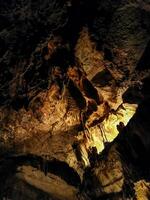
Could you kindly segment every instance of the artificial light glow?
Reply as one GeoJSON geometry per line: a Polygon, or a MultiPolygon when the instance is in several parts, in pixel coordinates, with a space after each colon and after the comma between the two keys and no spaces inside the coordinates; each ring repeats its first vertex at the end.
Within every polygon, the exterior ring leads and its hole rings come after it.
{"type": "Polygon", "coordinates": [[[108,142],[109,142],[113,141],[116,136],[117,136],[119,132],[117,128],[117,124],[118,126],[121,121],[125,127],[129,121],[132,117],[136,111],[137,107],[137,104],[129,104],[125,103],[122,108],[119,108],[117,112],[116,113],[116,114],[111,113],[108,118],[109,119],[105,119],[102,123],[103,127],[103,130],[106,136],[108,142]]]}
{"type": "MultiPolygon", "coordinates": [[[[114,113],[110,113],[108,117],[101,123],[93,127],[87,129],[89,130],[85,133],[88,134],[88,138],[86,141],[87,152],[88,151],[90,148],[95,147],[96,147],[98,153],[103,152],[101,151],[105,148],[104,147],[105,142],[111,142],[116,138],[119,133],[118,128],[117,130],[117,125],[119,125],[120,121],[125,127],[129,121],[132,117],[136,111],[137,107],[137,104],[129,104],[125,103],[120,107],[119,107],[117,111],[114,113]]],[[[88,154],[87,153],[85,154],[83,150],[82,152],[81,152],[84,163],[87,167],[89,165],[88,156],[88,154]]]]}

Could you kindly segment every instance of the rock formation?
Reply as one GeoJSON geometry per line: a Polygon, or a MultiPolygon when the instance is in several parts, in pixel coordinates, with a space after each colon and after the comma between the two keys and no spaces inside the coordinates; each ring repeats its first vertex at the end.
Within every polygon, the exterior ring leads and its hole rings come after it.
{"type": "Polygon", "coordinates": [[[108,0],[104,1],[76,0],[54,0],[34,1],[0,0],[0,119],[0,199],[24,200],[28,199],[35,200],[39,199],[60,200],[93,200],[97,199],[112,200],[120,200],[129,199],[146,200],[150,199],[150,168],[149,164],[150,142],[150,120],[149,116],[150,110],[150,94],[149,90],[150,76],[150,64],[149,60],[150,52],[150,2],[146,0],[108,0]]]}

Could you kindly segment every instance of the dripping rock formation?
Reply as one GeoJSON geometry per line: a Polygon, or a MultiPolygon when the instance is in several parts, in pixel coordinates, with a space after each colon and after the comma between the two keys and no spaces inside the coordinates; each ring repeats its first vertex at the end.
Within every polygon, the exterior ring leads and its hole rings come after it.
{"type": "Polygon", "coordinates": [[[97,0],[93,1],[87,0],[45,0],[41,1],[25,0],[0,0],[0,199],[24,200],[28,199],[35,200],[135,200],[150,200],[150,161],[149,157],[150,151],[150,64],[150,0],[97,0]]]}

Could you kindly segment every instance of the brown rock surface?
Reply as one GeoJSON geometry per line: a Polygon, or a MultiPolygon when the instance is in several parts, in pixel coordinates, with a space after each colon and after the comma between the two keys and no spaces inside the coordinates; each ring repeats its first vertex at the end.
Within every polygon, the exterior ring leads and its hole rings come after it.
{"type": "Polygon", "coordinates": [[[0,1],[0,178],[0,199],[6,198],[15,200],[26,199],[91,200],[100,198],[108,200],[149,198],[149,187],[150,177],[148,161],[150,149],[149,124],[149,79],[149,60],[150,6],[148,1],[110,0],[93,2],[84,0],[78,1],[71,0],[63,1],[54,0],[36,1],[7,1],[0,1]],[[144,194],[141,198],[141,190],[144,194]]]}

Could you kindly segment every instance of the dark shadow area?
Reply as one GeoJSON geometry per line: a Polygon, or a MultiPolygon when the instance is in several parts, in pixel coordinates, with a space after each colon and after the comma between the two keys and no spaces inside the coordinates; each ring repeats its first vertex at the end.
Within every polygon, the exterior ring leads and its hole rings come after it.
{"type": "Polygon", "coordinates": [[[96,89],[88,79],[84,78],[82,81],[83,88],[86,95],[88,97],[95,100],[95,101],[99,106],[100,102],[100,98],[97,90],[96,89]]]}
{"type": "Polygon", "coordinates": [[[144,161],[147,155],[146,154],[146,150],[144,145],[141,140],[139,136],[135,134],[133,134],[133,136],[131,138],[132,147],[135,152],[137,155],[138,156],[137,159],[141,160],[141,165],[143,163],[142,160],[144,161]]]}
{"type": "Polygon", "coordinates": [[[26,110],[29,104],[29,99],[26,97],[20,97],[22,98],[16,97],[18,98],[13,99],[10,105],[11,105],[14,110],[19,111],[19,109],[23,108],[23,106],[26,110]]]}
{"type": "Polygon", "coordinates": [[[79,187],[81,183],[79,175],[78,175],[73,168],[69,167],[69,165],[67,163],[56,160],[54,160],[47,163],[47,168],[49,172],[54,174],[60,177],[66,181],[67,183],[76,187],[79,187]]]}
{"type": "Polygon", "coordinates": [[[105,47],[104,50],[104,59],[112,62],[113,60],[113,55],[110,49],[105,47]]]}
{"type": "Polygon", "coordinates": [[[66,72],[67,68],[70,66],[74,65],[75,61],[74,63],[74,57],[69,48],[65,47],[63,48],[58,48],[58,51],[57,49],[56,53],[53,54],[49,62],[51,66],[58,66],[63,70],[61,71],[66,72]]]}
{"type": "Polygon", "coordinates": [[[74,82],[70,79],[68,83],[68,88],[70,93],[72,97],[75,101],[77,106],[78,106],[78,108],[82,110],[86,108],[86,103],[85,99],[82,94],[80,90],[75,86],[74,82]]]}
{"type": "Polygon", "coordinates": [[[136,69],[140,71],[143,70],[150,69],[150,41],[149,41],[146,47],[142,56],[137,65],[136,69]]]}
{"type": "Polygon", "coordinates": [[[65,39],[70,42],[69,43],[72,50],[73,50],[77,39],[78,39],[79,33],[81,30],[83,26],[87,26],[91,24],[94,18],[96,11],[96,4],[94,3],[90,0],[73,0],[71,4],[72,4],[71,8],[69,10],[68,20],[67,24],[63,30],[62,34],[64,39],[65,39]]]}
{"type": "Polygon", "coordinates": [[[104,69],[104,70],[98,73],[93,77],[92,82],[97,85],[97,86],[102,87],[109,85],[111,81],[113,78],[109,71],[106,69],[104,69]]]}
{"type": "Polygon", "coordinates": [[[144,98],[144,96],[142,94],[141,88],[140,88],[137,86],[131,86],[133,87],[129,87],[125,93],[123,94],[122,99],[123,97],[123,102],[125,103],[136,104],[140,104],[144,98]]]}
{"type": "Polygon", "coordinates": [[[148,77],[144,79],[143,82],[143,86],[141,91],[145,98],[146,99],[150,97],[150,77],[148,77]]]}

